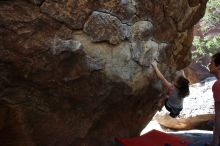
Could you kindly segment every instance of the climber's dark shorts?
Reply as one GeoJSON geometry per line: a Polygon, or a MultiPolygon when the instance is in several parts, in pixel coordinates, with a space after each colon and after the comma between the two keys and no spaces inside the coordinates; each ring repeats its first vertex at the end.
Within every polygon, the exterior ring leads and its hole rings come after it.
{"type": "Polygon", "coordinates": [[[167,100],[166,98],[165,104],[165,108],[171,113],[169,115],[174,118],[175,118],[179,115],[182,110],[182,108],[176,109],[178,108],[171,107],[167,105],[168,98],[167,100]]]}

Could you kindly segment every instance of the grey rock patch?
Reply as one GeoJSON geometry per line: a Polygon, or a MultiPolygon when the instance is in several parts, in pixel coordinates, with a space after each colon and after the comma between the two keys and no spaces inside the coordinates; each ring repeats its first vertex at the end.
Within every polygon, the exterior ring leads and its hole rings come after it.
{"type": "Polygon", "coordinates": [[[52,48],[50,50],[53,55],[58,55],[63,52],[65,51],[70,52],[74,52],[78,50],[83,49],[83,45],[79,42],[74,40],[67,40],[57,39],[55,38],[52,43],[52,48]]]}
{"type": "Polygon", "coordinates": [[[137,22],[133,25],[131,29],[132,29],[132,33],[131,40],[134,41],[138,41],[136,40],[141,41],[148,40],[148,39],[152,33],[153,31],[153,24],[149,21],[140,21],[138,22],[137,22]]]}
{"type": "Polygon", "coordinates": [[[120,20],[116,17],[110,14],[102,12],[94,11],[85,24],[83,30],[90,36],[92,41],[95,42],[107,41],[111,44],[118,44],[123,40],[128,37],[127,35],[131,33],[127,32],[129,29],[125,27],[129,27],[130,26],[123,25],[120,20]]]}

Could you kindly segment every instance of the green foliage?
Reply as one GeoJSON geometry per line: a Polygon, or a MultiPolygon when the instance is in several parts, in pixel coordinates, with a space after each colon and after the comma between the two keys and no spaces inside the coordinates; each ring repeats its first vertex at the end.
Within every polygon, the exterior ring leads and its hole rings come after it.
{"type": "MultiPolygon", "coordinates": [[[[208,36],[208,35],[203,38],[198,36],[194,36],[193,44],[196,48],[196,49],[192,51],[192,55],[193,59],[199,61],[202,57],[207,55],[210,56],[217,52],[218,49],[220,49],[220,34],[219,34],[215,36],[208,36]]],[[[220,0],[209,0],[207,3],[207,5],[206,12],[204,16],[200,21],[200,25],[203,32],[205,34],[207,33],[214,28],[215,28],[216,25],[220,24],[220,0]]]]}
{"type": "Polygon", "coordinates": [[[206,55],[210,56],[217,52],[218,51],[216,50],[220,48],[220,35],[216,36],[212,36],[214,37],[207,36],[203,38],[199,37],[200,36],[195,36],[193,42],[193,44],[196,48],[196,50],[192,51],[193,56],[194,60],[196,58],[199,60],[198,58],[201,56],[205,56],[206,55]]]}
{"type": "Polygon", "coordinates": [[[213,28],[214,27],[218,24],[220,23],[220,1],[218,0],[209,0],[207,3],[207,8],[204,16],[201,20],[200,23],[202,27],[202,31],[206,32],[213,28]]]}

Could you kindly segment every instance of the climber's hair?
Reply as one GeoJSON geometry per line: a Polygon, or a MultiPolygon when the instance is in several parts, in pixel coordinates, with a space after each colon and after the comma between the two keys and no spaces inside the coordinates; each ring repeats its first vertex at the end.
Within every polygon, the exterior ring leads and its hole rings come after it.
{"type": "Polygon", "coordinates": [[[212,59],[216,67],[217,65],[217,68],[220,64],[220,52],[217,53],[212,56],[212,59]]]}
{"type": "Polygon", "coordinates": [[[189,80],[187,79],[183,76],[179,76],[177,80],[177,87],[175,88],[178,88],[179,92],[178,91],[178,95],[180,98],[184,98],[189,95],[189,80]]]}

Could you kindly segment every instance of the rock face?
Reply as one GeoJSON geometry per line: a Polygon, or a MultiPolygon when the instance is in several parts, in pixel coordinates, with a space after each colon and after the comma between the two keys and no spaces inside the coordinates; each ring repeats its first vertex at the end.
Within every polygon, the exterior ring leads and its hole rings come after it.
{"type": "Polygon", "coordinates": [[[193,25],[203,16],[207,0],[178,0],[153,1],[133,0],[67,0],[63,1],[37,0],[21,0],[17,1],[0,1],[0,105],[0,141],[3,146],[110,146],[115,145],[114,138],[137,135],[151,119],[157,110],[157,102],[164,92],[150,64],[156,58],[159,62],[159,67],[166,77],[170,80],[176,71],[185,67],[190,63],[193,25]]]}
{"type": "MultiPolygon", "coordinates": [[[[189,80],[191,84],[200,82],[201,81],[209,77],[214,76],[211,74],[210,73],[207,67],[206,67],[202,64],[201,63],[197,63],[194,61],[192,61],[190,65],[184,69],[184,72],[186,76],[189,80]]],[[[210,62],[209,59],[210,61],[210,57],[208,58],[209,57],[205,57],[203,58],[208,60],[206,64],[208,65],[208,62],[210,62]]]]}

